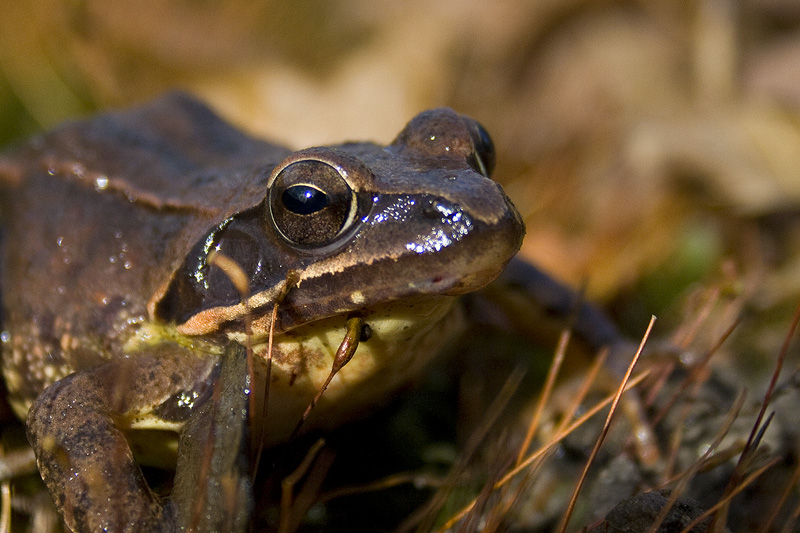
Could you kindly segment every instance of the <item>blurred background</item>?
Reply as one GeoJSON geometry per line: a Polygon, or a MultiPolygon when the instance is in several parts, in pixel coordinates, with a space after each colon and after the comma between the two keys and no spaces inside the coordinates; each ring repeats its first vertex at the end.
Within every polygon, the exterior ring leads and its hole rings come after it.
{"type": "MultiPolygon", "coordinates": [[[[734,335],[731,364],[757,371],[747,376],[768,374],[800,295],[800,4],[795,0],[457,0],[386,2],[367,0],[251,1],[153,0],[135,3],[115,1],[3,0],[0,21],[0,143],[7,144],[66,119],[144,101],[168,89],[182,88],[198,95],[247,131],[296,148],[346,140],[389,142],[418,110],[447,105],[480,121],[493,136],[499,156],[496,176],[523,214],[529,230],[521,254],[566,282],[587,287],[588,298],[602,303],[630,334],[640,335],[652,313],[659,316],[657,335],[668,337],[702,304],[697,292],[709,287],[736,304],[722,313],[747,319],[734,335]]],[[[713,340],[731,321],[720,317],[697,335],[713,340]]]]}
{"type": "Polygon", "coordinates": [[[497,176],[525,216],[529,233],[522,253],[569,283],[587,283],[590,296],[638,315],[638,326],[676,303],[689,283],[729,276],[750,282],[760,308],[771,308],[800,294],[800,261],[795,228],[800,189],[800,4],[792,0],[542,0],[373,2],[368,0],[255,1],[201,2],[185,0],[153,0],[138,3],[94,1],[4,1],[0,21],[0,142],[5,144],[63,120],[143,101],[171,88],[183,88],[201,96],[225,116],[251,132],[297,148],[346,140],[388,141],[421,109],[445,105],[478,119],[491,133],[499,150],[497,176]]]}

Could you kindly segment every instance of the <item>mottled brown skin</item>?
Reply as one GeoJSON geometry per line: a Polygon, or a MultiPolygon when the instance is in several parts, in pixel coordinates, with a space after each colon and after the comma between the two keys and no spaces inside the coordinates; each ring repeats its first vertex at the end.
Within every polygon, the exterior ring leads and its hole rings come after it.
{"type": "MultiPolygon", "coordinates": [[[[157,500],[146,485],[126,437],[145,422],[162,422],[175,432],[211,399],[222,353],[242,340],[243,317],[253,318],[253,341],[264,342],[275,298],[282,297],[276,327],[279,340],[301,332],[314,337],[314,323],[342,325],[348,313],[358,313],[376,325],[377,337],[366,343],[326,395],[340,400],[318,405],[319,419],[336,420],[337,409],[353,411],[398,387],[406,376],[392,368],[371,370],[370,358],[383,365],[381,352],[363,354],[392,331],[378,328],[386,302],[411,302],[405,313],[435,298],[437,320],[448,320],[451,296],[475,290],[495,278],[519,247],[524,229],[520,218],[497,184],[483,176],[493,164],[471,121],[445,108],[420,114],[388,148],[365,142],[295,152],[248,137],[224,123],[200,103],[182,94],[169,94],[143,107],[68,124],[33,140],[0,160],[0,173],[5,181],[2,280],[4,311],[3,371],[16,410],[27,417],[28,434],[43,478],[67,526],[76,531],[169,531],[187,523],[187,498],[175,498],[183,508],[157,500]],[[304,160],[320,161],[347,176],[354,215],[341,232],[319,244],[298,246],[278,230],[268,213],[288,209],[264,199],[268,187],[283,168],[304,160]],[[208,253],[215,246],[240,266],[249,280],[248,306],[225,273],[209,264],[208,253]],[[284,287],[288,273],[297,277],[291,288],[284,287]]],[[[307,387],[296,402],[304,406],[319,379],[307,378],[323,351],[292,352],[290,341],[278,346],[276,358],[290,369],[272,376],[276,399],[307,387]]],[[[453,335],[448,324],[427,324],[421,311],[421,333],[390,353],[430,351],[453,335]]],[[[293,428],[298,416],[287,407],[285,427],[293,428]]],[[[278,439],[287,432],[277,428],[271,435],[278,439]]],[[[419,366],[398,361],[401,369],[419,366]]],[[[317,226],[308,234],[326,233],[317,226]]]]}
{"type": "Polygon", "coordinates": [[[270,169],[290,151],[248,137],[221,122],[200,104],[175,94],[143,109],[64,126],[37,139],[8,158],[6,165],[14,169],[23,183],[6,195],[5,247],[3,293],[6,323],[12,333],[10,350],[5,350],[4,368],[20,377],[13,393],[27,404],[56,378],[64,377],[65,369],[79,370],[97,365],[101,360],[121,356],[120,342],[146,313],[148,300],[171,275],[203,234],[220,220],[263,199],[267,174],[252,169],[270,169]],[[110,180],[107,189],[99,193],[95,182],[104,176],[110,180]],[[220,187],[221,176],[226,180],[226,187],[220,187]]]}

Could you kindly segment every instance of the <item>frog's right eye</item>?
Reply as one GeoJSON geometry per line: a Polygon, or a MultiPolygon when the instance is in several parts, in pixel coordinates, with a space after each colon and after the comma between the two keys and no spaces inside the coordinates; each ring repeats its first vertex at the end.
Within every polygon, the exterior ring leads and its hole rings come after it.
{"type": "Polygon", "coordinates": [[[490,178],[494,170],[496,162],[496,155],[493,141],[485,128],[478,122],[468,117],[462,115],[463,119],[471,138],[473,146],[473,153],[468,157],[468,161],[471,167],[478,172],[486,177],[490,178]]]}
{"type": "Polygon", "coordinates": [[[311,159],[306,159],[293,162],[281,169],[271,184],[268,196],[269,213],[277,230],[289,243],[303,247],[323,246],[331,243],[351,226],[355,219],[357,208],[357,199],[355,193],[337,168],[325,162],[311,159]]]}

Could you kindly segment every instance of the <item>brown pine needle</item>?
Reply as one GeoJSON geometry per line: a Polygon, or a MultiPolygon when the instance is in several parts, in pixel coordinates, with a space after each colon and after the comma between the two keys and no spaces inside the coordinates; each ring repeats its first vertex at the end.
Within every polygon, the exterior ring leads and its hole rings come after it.
{"type": "Polygon", "coordinates": [[[707,350],[699,362],[693,366],[692,370],[675,392],[653,419],[652,423],[654,426],[658,424],[685,392],[686,389],[692,384],[700,381],[700,374],[707,366],[711,359],[718,351],[724,343],[732,334],[736,327],[740,324],[741,318],[737,318],[723,333],[717,340],[711,348],[707,350]]]}
{"type": "Polygon", "coordinates": [[[263,451],[266,433],[266,423],[269,410],[269,403],[271,376],[272,372],[273,352],[274,332],[277,319],[278,301],[273,306],[270,321],[268,337],[268,346],[265,361],[266,368],[265,375],[264,394],[261,413],[260,428],[252,472],[251,473],[251,479],[255,479],[260,463],[260,459],[263,451]]]}
{"type": "MultiPolygon", "coordinates": [[[[552,437],[550,441],[528,457],[499,480],[493,487],[496,491],[533,463],[537,461],[553,447],[560,442],[575,430],[607,406],[613,401],[615,396],[613,395],[607,397],[588,410],[584,415],[577,419],[566,428],[552,437]]],[[[475,500],[463,508],[446,523],[439,531],[444,532],[466,515],[475,506],[476,502],[475,500]]],[[[648,377],[650,371],[646,371],[630,380],[625,387],[625,391],[631,389],[648,377]]]]}
{"type": "Polygon", "coordinates": [[[372,482],[356,486],[347,486],[334,489],[320,495],[317,500],[317,503],[323,503],[341,497],[385,490],[396,486],[409,484],[418,487],[429,487],[434,488],[441,487],[444,483],[442,478],[422,472],[400,472],[372,482]]]}
{"type": "MultiPolygon", "coordinates": [[[[728,413],[727,417],[718,431],[713,440],[704,453],[685,471],[675,478],[680,480],[676,487],[672,489],[670,497],[654,521],[648,533],[655,533],[663,522],[669,511],[683,492],[686,486],[693,479],[695,474],[705,465],[709,458],[718,448],[722,441],[729,432],[732,426],[739,414],[746,398],[746,392],[742,391],[737,397],[728,413]]],[[[670,485],[675,479],[666,482],[662,485],[670,485]]]]}
{"type": "MultiPolygon", "coordinates": [[[[575,421],[562,431],[558,433],[543,447],[529,456],[521,463],[500,480],[494,487],[498,488],[509,481],[546,452],[565,438],[589,419],[610,404],[611,404],[615,396],[613,395],[607,397],[590,409],[582,416],[575,421]]],[[[649,375],[646,371],[635,378],[631,379],[625,388],[626,391],[637,385],[649,375]]]]}
{"type": "Polygon", "coordinates": [[[279,533],[288,533],[290,530],[290,520],[294,497],[294,487],[305,475],[313,464],[314,460],[325,444],[324,439],[318,439],[306,454],[303,460],[294,471],[283,479],[281,483],[281,518],[278,529],[279,533]]]}
{"type": "MultiPolygon", "coordinates": [[[[800,481],[800,464],[798,462],[789,481],[779,500],[774,507],[768,519],[765,520],[758,533],[767,533],[772,530],[772,525],[775,521],[780,511],[785,505],[793,490],[797,485],[798,481],[800,481]]],[[[791,526],[787,525],[786,531],[791,531],[791,526]]]]}
{"type": "Polygon", "coordinates": [[[561,422],[557,429],[559,431],[564,430],[573,419],[581,404],[587,397],[590,389],[597,381],[597,377],[604,365],[608,357],[609,353],[609,349],[602,349],[589,369],[584,378],[579,389],[575,395],[572,402],[565,411],[561,422]]]}
{"type": "Polygon", "coordinates": [[[792,340],[800,323],[800,303],[798,303],[777,359],[773,373],[768,387],[764,395],[759,412],[753,425],[751,432],[744,449],[729,481],[724,494],[726,494],[737,484],[746,463],[749,459],[751,455],[751,450],[754,450],[757,445],[757,437],[763,430],[762,425],[766,412],[771,400],[792,340]]]}
{"type": "Polygon", "coordinates": [[[679,533],[690,533],[690,531],[707,517],[711,515],[723,506],[729,504],[731,500],[759,477],[767,470],[781,461],[782,458],[777,457],[772,460],[751,474],[735,487],[729,494],[696,518],[679,533]]]}
{"type": "Polygon", "coordinates": [[[597,440],[579,480],[573,493],[573,495],[564,516],[559,532],[564,533],[572,514],[577,501],[577,498],[584,483],[589,469],[606,437],[610,427],[611,421],[619,403],[622,395],[630,378],[634,368],[641,354],[653,328],[656,317],[651,315],[651,319],[638,348],[615,395],[610,409],[600,435],[597,440]]]}
{"type": "MultiPolygon", "coordinates": [[[[467,443],[457,461],[451,468],[447,478],[441,488],[421,511],[421,513],[433,516],[432,512],[439,508],[456,485],[459,473],[463,471],[470,460],[479,449],[491,429],[495,424],[520,384],[525,372],[520,368],[516,368],[510,375],[497,395],[492,401],[478,427],[470,435],[467,443]]],[[[447,529],[464,517],[479,502],[477,497],[460,515],[448,521],[447,529]]],[[[403,524],[397,531],[406,531],[410,529],[412,523],[422,522],[413,517],[403,524]]],[[[430,530],[432,525],[426,528],[418,527],[417,530],[430,530]]],[[[500,487],[493,485],[492,490],[500,487]]]]}
{"type": "Polygon", "coordinates": [[[530,422],[524,439],[516,460],[516,465],[519,465],[528,451],[534,435],[538,427],[541,416],[550,397],[557,377],[565,357],[567,347],[572,333],[567,329],[561,333],[554,357],[549,369],[548,374],[537,405],[530,422]]]}
{"type": "MultiPolygon", "coordinates": [[[[597,377],[600,371],[604,366],[609,354],[608,348],[603,348],[595,358],[592,365],[586,373],[579,389],[573,396],[573,400],[563,412],[560,424],[556,427],[556,432],[563,431],[573,419],[581,404],[585,400],[592,385],[596,383],[597,377]]],[[[538,428],[540,416],[533,416],[528,429],[529,438],[532,438],[538,428]]],[[[550,398],[551,392],[546,394],[542,394],[537,406],[537,411],[542,412],[550,398]]],[[[527,482],[523,481],[517,488],[507,507],[519,498],[527,482]]],[[[538,465],[531,465],[524,479],[526,480],[538,469],[538,465]]],[[[558,372],[553,370],[554,364],[550,368],[550,373],[555,378],[558,372]]],[[[565,335],[569,332],[565,331],[562,335],[563,346],[566,347],[565,335]]],[[[522,459],[518,458],[516,464],[519,465],[522,459]]],[[[529,449],[529,442],[524,446],[529,449]]],[[[539,461],[544,461],[544,455],[539,461]]]]}
{"type": "Polygon", "coordinates": [[[696,337],[702,326],[710,316],[714,307],[719,300],[721,291],[719,287],[715,287],[702,292],[708,296],[700,310],[696,315],[695,320],[689,324],[684,324],[673,336],[672,342],[683,350],[687,348],[692,341],[696,337]]]}

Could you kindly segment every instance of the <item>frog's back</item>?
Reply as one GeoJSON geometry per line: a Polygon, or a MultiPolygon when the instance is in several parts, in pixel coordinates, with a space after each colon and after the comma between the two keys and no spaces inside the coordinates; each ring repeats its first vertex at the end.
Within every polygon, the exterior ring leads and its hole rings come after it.
{"type": "Polygon", "coordinates": [[[0,168],[10,189],[5,192],[2,271],[3,319],[3,360],[5,377],[21,411],[44,387],[72,371],[85,368],[120,353],[122,343],[146,316],[146,303],[167,281],[191,248],[204,233],[232,213],[257,203],[263,196],[268,172],[289,150],[250,138],[227,125],[200,103],[175,92],[135,111],[104,115],[85,122],[69,123],[3,157],[0,168]]]}

